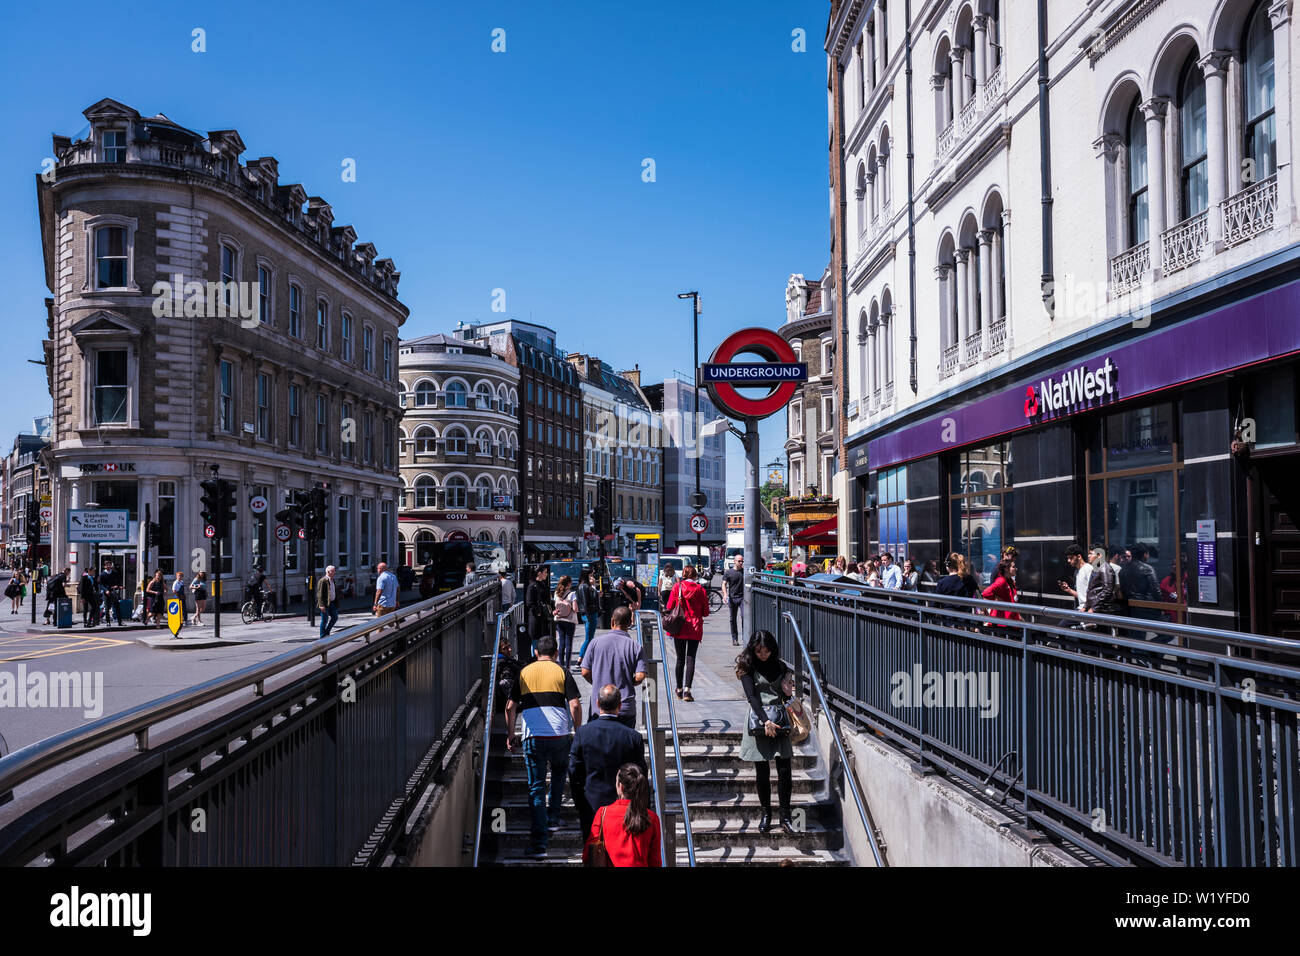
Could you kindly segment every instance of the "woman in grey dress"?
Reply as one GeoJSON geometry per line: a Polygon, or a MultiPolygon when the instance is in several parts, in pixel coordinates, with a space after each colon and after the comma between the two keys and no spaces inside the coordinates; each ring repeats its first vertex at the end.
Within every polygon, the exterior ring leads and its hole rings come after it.
{"type": "Polygon", "coordinates": [[[736,659],[736,673],[752,712],[762,723],[756,732],[744,731],[739,758],[755,763],[759,799],[762,807],[759,829],[761,834],[771,831],[771,794],[770,761],[776,760],[781,829],[788,834],[794,833],[790,807],[792,791],[792,751],[788,721],[781,727],[767,719],[766,708],[774,704],[784,705],[793,693],[792,669],[780,658],[777,639],[770,632],[759,630],[754,633],[743,651],[736,659]]]}

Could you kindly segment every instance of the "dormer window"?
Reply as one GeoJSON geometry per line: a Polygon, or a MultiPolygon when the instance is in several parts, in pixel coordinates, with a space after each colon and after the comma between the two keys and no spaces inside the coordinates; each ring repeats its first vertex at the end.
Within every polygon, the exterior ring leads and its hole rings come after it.
{"type": "Polygon", "coordinates": [[[219,163],[219,172],[221,178],[228,181],[231,177],[231,159],[227,156],[221,156],[219,163]]]}
{"type": "Polygon", "coordinates": [[[103,163],[124,163],[126,159],[126,135],[124,131],[118,130],[108,130],[103,133],[103,163]]]}

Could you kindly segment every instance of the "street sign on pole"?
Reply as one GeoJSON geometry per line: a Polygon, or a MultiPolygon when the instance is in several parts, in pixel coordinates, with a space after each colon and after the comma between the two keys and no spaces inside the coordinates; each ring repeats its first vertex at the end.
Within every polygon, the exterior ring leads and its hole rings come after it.
{"type": "Polygon", "coordinates": [[[129,530],[129,511],[124,509],[71,509],[68,513],[67,541],[71,543],[130,543],[129,530]]]}
{"type": "Polygon", "coordinates": [[[215,537],[216,533],[216,527],[210,524],[204,527],[204,534],[207,538],[211,539],[215,537]]]}
{"type": "Polygon", "coordinates": [[[282,524],[278,524],[275,529],[275,536],[278,541],[287,543],[292,538],[292,530],[288,525],[282,524]]]}
{"type": "Polygon", "coordinates": [[[249,509],[253,514],[258,515],[265,513],[269,506],[267,498],[261,495],[255,495],[249,499],[249,509]]]}
{"type": "Polygon", "coordinates": [[[690,519],[690,530],[697,535],[703,534],[708,529],[708,521],[706,515],[699,513],[693,513],[690,519]]]}

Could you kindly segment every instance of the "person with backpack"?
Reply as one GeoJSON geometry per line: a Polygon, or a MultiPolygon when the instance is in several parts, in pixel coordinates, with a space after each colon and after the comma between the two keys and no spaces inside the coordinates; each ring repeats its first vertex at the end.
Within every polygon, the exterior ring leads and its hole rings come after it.
{"type": "Polygon", "coordinates": [[[246,580],[247,598],[253,602],[255,614],[260,617],[265,598],[264,587],[266,576],[262,571],[258,563],[254,562],[251,570],[246,580]]]}
{"type": "Polygon", "coordinates": [[[528,623],[528,635],[531,645],[530,656],[535,656],[537,643],[541,637],[554,634],[554,620],[549,582],[550,568],[544,564],[538,566],[525,594],[526,616],[528,623]]]}
{"type": "Polygon", "coordinates": [[[562,575],[559,580],[554,598],[554,613],[556,633],[558,645],[558,661],[566,671],[571,670],[572,645],[578,619],[578,596],[572,587],[572,581],[570,575],[562,575]]]}
{"type": "Polygon", "coordinates": [[[100,595],[95,577],[90,568],[88,568],[82,572],[78,587],[78,597],[81,603],[83,614],[83,627],[91,627],[97,625],[99,620],[99,613],[100,595]]]}
{"type": "Polygon", "coordinates": [[[664,625],[665,630],[673,637],[676,655],[675,677],[677,698],[690,702],[695,700],[690,689],[695,666],[695,659],[702,639],[703,621],[709,614],[708,595],[705,589],[695,581],[697,571],[693,565],[686,565],[683,574],[683,579],[670,593],[664,625]],[[681,608],[677,614],[673,613],[676,608],[681,608]]]}
{"type": "Polygon", "coordinates": [[[71,571],[70,567],[65,567],[62,572],[48,579],[45,588],[47,599],[47,603],[44,613],[45,623],[50,623],[52,616],[56,613],[59,600],[67,598],[66,587],[69,580],[71,571]]]}
{"type": "Polygon", "coordinates": [[[579,662],[584,659],[588,648],[596,633],[600,618],[600,595],[592,580],[592,573],[590,569],[584,569],[580,574],[577,590],[579,603],[579,610],[585,625],[585,639],[578,654],[579,662]]]}

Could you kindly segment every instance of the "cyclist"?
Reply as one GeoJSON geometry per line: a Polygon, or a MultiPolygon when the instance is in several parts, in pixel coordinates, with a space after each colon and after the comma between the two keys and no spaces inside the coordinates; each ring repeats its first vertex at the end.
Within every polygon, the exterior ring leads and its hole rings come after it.
{"type": "Polygon", "coordinates": [[[262,616],[264,603],[266,598],[264,587],[266,580],[266,576],[261,570],[259,564],[255,562],[246,581],[248,599],[253,602],[255,615],[259,618],[262,616]]]}

